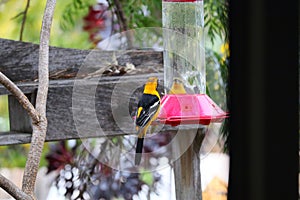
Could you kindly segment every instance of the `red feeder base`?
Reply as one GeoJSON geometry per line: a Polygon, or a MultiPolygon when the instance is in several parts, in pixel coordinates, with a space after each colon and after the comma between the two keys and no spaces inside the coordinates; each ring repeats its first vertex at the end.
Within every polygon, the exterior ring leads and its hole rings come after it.
{"type": "Polygon", "coordinates": [[[188,94],[172,95],[168,94],[163,97],[161,103],[161,110],[156,122],[159,122],[163,124],[167,124],[175,126],[182,124],[198,124],[207,125],[213,122],[221,122],[228,117],[227,113],[223,111],[220,107],[215,104],[211,98],[205,94],[188,94]]]}

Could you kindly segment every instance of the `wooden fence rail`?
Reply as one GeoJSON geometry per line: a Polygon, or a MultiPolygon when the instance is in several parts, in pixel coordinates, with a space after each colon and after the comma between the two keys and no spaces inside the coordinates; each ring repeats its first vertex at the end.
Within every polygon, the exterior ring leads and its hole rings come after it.
{"type": "MultiPolygon", "coordinates": [[[[92,133],[87,132],[87,135],[79,135],[74,124],[72,105],[72,101],[74,85],[82,79],[87,88],[93,87],[95,90],[95,107],[96,113],[99,123],[105,134],[112,135],[118,135],[129,134],[133,127],[132,123],[122,123],[123,128],[115,122],[112,112],[112,107],[115,100],[111,98],[113,90],[117,84],[124,84],[124,89],[120,93],[120,98],[126,99],[130,99],[130,103],[127,107],[128,113],[132,112],[146,78],[150,76],[158,76],[162,81],[163,77],[162,52],[141,50],[117,51],[81,50],[50,47],[49,58],[49,66],[50,82],[47,103],[47,109],[48,127],[46,141],[69,139],[73,139],[83,137],[97,137],[102,136],[96,132],[92,133]],[[134,93],[125,84],[133,84],[139,86],[134,93]]],[[[0,71],[13,81],[26,95],[33,102],[38,84],[37,76],[38,56],[38,45],[34,44],[2,39],[0,39],[1,52],[0,53],[0,71]]],[[[9,95],[10,132],[0,133],[0,145],[3,145],[30,142],[31,132],[30,119],[25,111],[3,86],[0,86],[0,95],[9,95]]],[[[87,107],[85,100],[89,97],[82,96],[81,102],[76,106],[87,107]]],[[[81,90],[83,96],[84,95],[85,90],[81,90]]],[[[87,127],[93,125],[87,123],[87,127]]],[[[162,85],[159,90],[162,91],[162,85]]],[[[120,107],[125,105],[116,105],[120,107]]]]}

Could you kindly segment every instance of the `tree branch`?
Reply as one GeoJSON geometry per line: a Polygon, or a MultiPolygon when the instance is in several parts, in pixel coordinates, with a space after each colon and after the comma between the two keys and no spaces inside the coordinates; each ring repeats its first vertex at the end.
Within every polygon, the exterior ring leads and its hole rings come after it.
{"type": "Polygon", "coordinates": [[[32,199],[32,198],[20,189],[12,182],[8,179],[4,177],[4,176],[0,174],[0,184],[1,188],[2,188],[9,194],[16,199],[28,200],[32,199]]]}
{"type": "Polygon", "coordinates": [[[38,170],[42,151],[43,149],[47,129],[46,108],[46,104],[48,91],[49,79],[49,71],[48,67],[49,63],[49,44],[51,28],[54,10],[55,8],[56,0],[47,0],[42,25],[40,36],[39,61],[39,74],[38,72],[39,84],[37,93],[36,106],[36,111],[40,114],[41,119],[38,125],[33,124],[33,130],[31,144],[25,168],[22,185],[22,190],[27,194],[31,196],[35,196],[33,194],[38,170]]]}
{"type": "Polygon", "coordinates": [[[19,13],[15,16],[10,19],[13,20],[23,15],[24,13],[24,11],[23,11],[19,13]]]}
{"type": "Polygon", "coordinates": [[[113,0],[114,3],[116,7],[116,13],[119,20],[122,25],[122,27],[123,31],[127,31],[128,29],[127,20],[126,18],[120,2],[119,0],[113,0]]]}
{"type": "Polygon", "coordinates": [[[30,2],[30,0],[27,0],[27,3],[24,11],[22,12],[23,16],[21,28],[20,33],[20,41],[22,41],[23,35],[23,33],[25,25],[27,14],[29,8],[30,2]]]}
{"type": "Polygon", "coordinates": [[[127,39],[128,49],[131,49],[133,46],[133,40],[131,32],[127,30],[129,29],[128,26],[127,20],[125,15],[121,4],[119,0],[113,0],[114,4],[116,7],[116,11],[117,17],[122,29],[122,31],[125,31],[125,34],[127,39]]]}
{"type": "Polygon", "coordinates": [[[8,90],[16,97],[19,102],[28,113],[32,120],[34,124],[37,124],[39,121],[39,117],[38,113],[35,109],[31,103],[21,90],[9,79],[1,72],[0,73],[0,83],[4,85],[7,89],[8,90]]]}

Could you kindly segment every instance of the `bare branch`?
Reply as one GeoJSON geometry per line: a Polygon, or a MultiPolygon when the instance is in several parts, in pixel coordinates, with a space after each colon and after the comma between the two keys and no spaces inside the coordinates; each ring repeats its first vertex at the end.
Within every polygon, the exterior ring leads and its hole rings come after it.
{"type": "Polygon", "coordinates": [[[119,20],[122,25],[122,27],[123,31],[127,31],[128,29],[127,19],[126,18],[121,4],[119,0],[113,0],[114,3],[116,7],[116,10],[117,16],[119,20]]]}
{"type": "Polygon", "coordinates": [[[25,168],[22,185],[22,189],[26,194],[33,195],[38,169],[46,135],[47,128],[46,109],[46,104],[48,91],[49,79],[49,71],[48,67],[49,63],[49,42],[52,22],[54,10],[55,8],[56,0],[47,0],[46,6],[44,14],[40,36],[39,61],[39,71],[38,75],[39,79],[39,84],[37,94],[36,105],[36,109],[39,114],[41,118],[39,124],[33,126],[33,130],[31,144],[25,168]]]}
{"type": "Polygon", "coordinates": [[[39,60],[39,66],[38,75],[39,83],[36,102],[36,108],[39,113],[42,117],[46,117],[46,103],[48,91],[49,79],[49,67],[48,69],[49,61],[49,44],[51,28],[54,10],[55,8],[56,0],[47,0],[47,2],[44,14],[41,32],[40,39],[39,60]]]}
{"type": "Polygon", "coordinates": [[[32,200],[32,197],[28,195],[20,189],[12,182],[8,179],[4,177],[4,176],[0,174],[0,187],[2,188],[13,197],[16,199],[32,200]]]}
{"type": "Polygon", "coordinates": [[[23,33],[25,25],[27,14],[29,8],[30,2],[30,0],[27,0],[27,3],[25,9],[22,14],[23,14],[22,25],[21,24],[20,37],[20,41],[22,41],[23,35],[23,33]]]}
{"type": "Polygon", "coordinates": [[[0,73],[0,83],[4,85],[7,89],[8,90],[16,97],[19,102],[28,113],[32,120],[34,124],[37,124],[39,121],[39,116],[37,112],[31,103],[21,90],[9,79],[1,72],[0,73]]]}
{"type": "Polygon", "coordinates": [[[11,20],[13,20],[23,15],[24,15],[24,11],[21,12],[17,14],[17,15],[11,18],[11,20]]]}
{"type": "Polygon", "coordinates": [[[114,3],[116,7],[116,11],[115,11],[117,15],[117,17],[123,31],[125,31],[126,38],[127,38],[128,47],[130,50],[133,46],[133,39],[131,34],[132,33],[128,31],[129,27],[128,29],[128,24],[127,19],[125,15],[121,4],[119,0],[113,0],[114,3]]]}

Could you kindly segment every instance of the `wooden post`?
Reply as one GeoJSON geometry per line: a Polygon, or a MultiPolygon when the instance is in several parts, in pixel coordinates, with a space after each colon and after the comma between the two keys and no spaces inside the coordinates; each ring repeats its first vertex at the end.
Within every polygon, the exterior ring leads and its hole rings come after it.
{"type": "Polygon", "coordinates": [[[174,161],[173,165],[174,171],[175,182],[176,194],[176,200],[187,200],[185,199],[193,200],[202,200],[201,178],[200,171],[200,149],[202,142],[204,138],[205,128],[198,128],[200,129],[181,130],[177,133],[176,140],[172,144],[172,151],[176,154],[181,154],[180,158],[174,161]]]}

